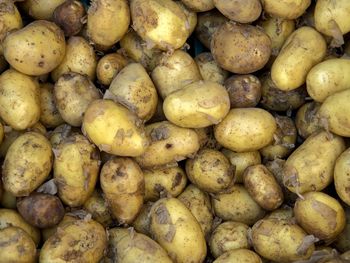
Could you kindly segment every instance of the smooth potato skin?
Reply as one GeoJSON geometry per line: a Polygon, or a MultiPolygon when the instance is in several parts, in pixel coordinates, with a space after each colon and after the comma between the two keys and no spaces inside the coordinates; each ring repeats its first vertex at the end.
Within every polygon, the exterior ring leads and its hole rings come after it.
{"type": "Polygon", "coordinates": [[[53,128],[58,126],[64,123],[64,121],[61,116],[57,108],[54,96],[54,85],[50,83],[45,83],[41,85],[40,90],[40,104],[41,108],[40,121],[45,127],[49,128],[53,128]]]}
{"type": "Polygon", "coordinates": [[[254,21],[259,18],[260,14],[261,14],[262,8],[261,4],[259,0],[247,0],[249,1],[243,0],[235,1],[217,0],[213,0],[215,7],[223,14],[231,20],[241,23],[249,23],[254,21]]]}
{"type": "Polygon", "coordinates": [[[123,68],[127,65],[128,61],[125,57],[117,53],[112,53],[104,56],[99,60],[96,69],[96,73],[98,81],[102,84],[107,86],[110,85],[113,79],[121,70],[123,68]]]}
{"type": "Polygon", "coordinates": [[[214,8],[215,8],[213,1],[214,0],[181,0],[185,5],[186,6],[191,10],[195,11],[196,12],[203,12],[208,11],[214,8]]]}
{"type": "Polygon", "coordinates": [[[286,19],[295,19],[302,15],[309,6],[311,4],[311,0],[282,0],[278,1],[270,0],[263,0],[262,3],[264,11],[274,17],[280,17],[286,19]]]}
{"type": "Polygon", "coordinates": [[[336,190],[337,193],[341,200],[350,206],[350,197],[349,193],[350,185],[350,167],[349,163],[350,155],[350,150],[349,148],[341,154],[336,161],[334,169],[334,183],[336,190]]]}
{"type": "Polygon", "coordinates": [[[215,260],[212,262],[215,263],[262,263],[262,261],[259,255],[252,251],[247,249],[236,249],[228,251],[215,260]]]}

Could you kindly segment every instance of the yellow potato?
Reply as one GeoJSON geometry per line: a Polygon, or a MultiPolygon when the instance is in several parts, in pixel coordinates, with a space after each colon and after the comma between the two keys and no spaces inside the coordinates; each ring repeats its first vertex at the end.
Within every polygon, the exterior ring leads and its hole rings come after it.
{"type": "Polygon", "coordinates": [[[21,6],[26,12],[28,14],[32,17],[37,20],[51,20],[55,8],[62,4],[66,0],[49,0],[51,1],[43,0],[26,0],[21,6]]]}
{"type": "Polygon", "coordinates": [[[295,124],[298,131],[298,133],[301,137],[305,139],[318,130],[321,129],[321,125],[320,121],[318,117],[318,111],[321,105],[321,104],[314,102],[309,102],[300,107],[297,112],[295,120],[295,124]]]}
{"type": "Polygon", "coordinates": [[[252,251],[247,249],[235,249],[229,251],[222,255],[220,257],[213,261],[213,263],[243,263],[247,262],[252,263],[262,263],[262,261],[259,255],[252,251]]]}
{"type": "Polygon", "coordinates": [[[45,83],[41,85],[40,90],[40,102],[41,113],[40,118],[41,124],[42,122],[44,126],[49,128],[56,127],[64,123],[64,121],[61,116],[57,108],[57,107],[54,96],[54,85],[50,83],[45,83]]]}
{"type": "Polygon", "coordinates": [[[221,69],[219,66],[215,61],[211,53],[209,52],[203,52],[195,57],[195,61],[198,67],[203,80],[208,81],[216,82],[222,85],[223,85],[225,81],[229,74],[226,70],[221,69]]]}
{"type": "Polygon", "coordinates": [[[183,3],[190,9],[195,11],[196,12],[203,12],[208,11],[214,8],[215,8],[213,1],[214,0],[182,0],[183,3]]]}
{"type": "Polygon", "coordinates": [[[264,218],[269,219],[273,218],[276,219],[288,220],[292,220],[294,215],[293,212],[293,208],[286,206],[287,207],[277,209],[273,211],[264,218]]]}
{"type": "Polygon", "coordinates": [[[263,0],[262,3],[264,11],[272,16],[280,17],[286,19],[295,19],[301,16],[310,5],[311,4],[311,0],[282,0],[278,1],[270,0],[263,0]]]}
{"type": "Polygon", "coordinates": [[[132,227],[134,227],[137,232],[141,233],[150,237],[151,237],[150,230],[150,218],[149,216],[152,205],[153,207],[153,202],[147,202],[146,204],[145,202],[140,210],[140,211],[135,219],[132,223],[132,227]]]}
{"type": "Polygon", "coordinates": [[[58,144],[65,139],[74,134],[81,134],[80,130],[77,128],[75,128],[67,124],[62,124],[54,129],[50,134],[49,139],[53,149],[57,148],[58,144]]]}
{"type": "Polygon", "coordinates": [[[308,73],[312,67],[322,61],[326,54],[326,43],[322,35],[314,29],[310,27],[305,26],[296,30],[288,37],[273,64],[271,70],[271,78],[278,89],[285,91],[289,91],[297,88],[304,84],[308,73]]]}
{"type": "Polygon", "coordinates": [[[273,136],[277,128],[276,121],[270,113],[262,109],[256,108],[237,108],[235,109],[231,109],[227,116],[223,120],[222,122],[215,126],[214,131],[216,140],[224,147],[237,152],[243,152],[259,150],[272,142],[273,136]]]}
{"type": "Polygon", "coordinates": [[[114,77],[126,66],[128,62],[126,58],[123,56],[117,53],[112,53],[104,56],[99,60],[96,69],[96,73],[98,81],[102,84],[108,86],[110,85],[114,77]]]}
{"type": "Polygon", "coordinates": [[[261,14],[262,8],[261,4],[259,0],[240,0],[236,1],[218,0],[213,0],[215,7],[223,14],[231,20],[241,23],[250,23],[254,21],[259,18],[260,14],[261,14]]]}
{"type": "Polygon", "coordinates": [[[350,162],[349,164],[350,156],[350,148],[349,148],[341,154],[336,161],[334,169],[334,183],[336,190],[337,193],[341,200],[350,206],[350,197],[349,193],[350,189],[350,162]]]}
{"type": "MultiPolygon", "coordinates": [[[[187,20],[186,23],[186,27],[189,32],[189,34],[190,36],[193,32],[196,26],[197,22],[197,13],[194,11],[188,8],[183,2],[184,1],[175,1],[176,4],[181,8],[185,15],[187,20]]],[[[203,0],[205,1],[207,0],[203,0]]]]}
{"type": "Polygon", "coordinates": [[[92,193],[92,194],[86,201],[83,206],[86,211],[92,215],[92,218],[105,227],[107,227],[112,224],[113,221],[110,213],[108,207],[107,203],[100,192],[96,190],[92,193]]]}
{"type": "MultiPolygon", "coordinates": [[[[0,11],[0,21],[1,25],[0,30],[0,44],[6,36],[8,32],[12,30],[19,29],[23,27],[22,19],[20,14],[15,4],[11,1],[3,1],[1,2],[0,11]]],[[[2,47],[0,47],[0,54],[2,54],[2,47]]]]}

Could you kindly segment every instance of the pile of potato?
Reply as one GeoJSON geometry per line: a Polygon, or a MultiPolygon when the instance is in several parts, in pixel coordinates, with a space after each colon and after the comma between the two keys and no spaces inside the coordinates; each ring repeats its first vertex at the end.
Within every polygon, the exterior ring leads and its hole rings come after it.
{"type": "Polygon", "coordinates": [[[350,30],[350,0],[342,0],[93,0],[87,5],[77,0],[0,0],[0,186],[0,262],[15,263],[113,263],[262,263],[331,263],[350,262],[350,41],[347,34],[350,30]],[[203,52],[198,52],[199,41],[203,52]]]}

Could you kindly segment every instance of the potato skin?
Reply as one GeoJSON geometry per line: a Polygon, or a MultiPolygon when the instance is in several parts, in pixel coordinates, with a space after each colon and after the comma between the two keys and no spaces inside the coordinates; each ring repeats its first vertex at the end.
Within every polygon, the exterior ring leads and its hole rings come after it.
{"type": "Polygon", "coordinates": [[[350,148],[349,148],[345,151],[337,158],[334,169],[334,183],[336,190],[337,193],[341,200],[350,206],[350,198],[349,194],[350,184],[350,166],[348,162],[350,158],[350,148]]]}
{"type": "Polygon", "coordinates": [[[318,130],[321,129],[321,125],[320,121],[318,117],[318,111],[321,105],[321,104],[314,102],[309,102],[300,107],[297,112],[295,120],[295,124],[298,131],[298,133],[301,137],[305,139],[318,130]]]}
{"type": "Polygon", "coordinates": [[[254,21],[259,18],[260,14],[261,14],[262,8],[261,4],[259,0],[250,0],[246,1],[242,0],[238,1],[214,0],[213,0],[215,7],[223,14],[231,20],[241,23],[249,23],[254,21]]]}
{"type": "Polygon", "coordinates": [[[226,70],[221,69],[214,59],[211,53],[209,52],[204,52],[202,53],[201,53],[195,57],[195,61],[198,67],[203,80],[208,81],[216,82],[222,85],[223,85],[225,81],[229,74],[226,70]]]}
{"type": "Polygon", "coordinates": [[[140,211],[135,219],[132,223],[132,227],[134,227],[137,232],[141,233],[150,237],[151,237],[150,230],[150,216],[149,216],[151,208],[152,207],[154,203],[152,202],[145,202],[140,210],[140,211]]]}
{"type": "Polygon", "coordinates": [[[186,6],[191,10],[195,11],[196,12],[203,12],[208,11],[214,8],[215,8],[213,1],[214,0],[181,0],[185,5],[186,6]]]}
{"type": "Polygon", "coordinates": [[[259,150],[270,143],[273,139],[273,135],[277,128],[276,121],[270,113],[262,109],[256,108],[237,108],[231,110],[222,121],[222,122],[215,126],[214,131],[216,140],[224,147],[237,152],[243,152],[259,150]]]}
{"type": "Polygon", "coordinates": [[[62,4],[65,0],[54,0],[50,1],[42,0],[27,0],[22,4],[21,5],[26,12],[31,16],[37,20],[51,20],[55,8],[62,4]]]}
{"type": "MultiPolygon", "coordinates": [[[[0,19],[2,26],[0,30],[0,42],[2,42],[5,37],[6,37],[7,33],[11,31],[11,30],[18,29],[23,27],[22,19],[20,14],[15,4],[11,1],[2,1],[0,8],[0,19]]],[[[0,53],[2,56],[2,47],[0,47],[0,53]]]]}
{"type": "Polygon", "coordinates": [[[254,263],[262,263],[262,261],[258,254],[250,250],[246,249],[235,249],[227,252],[222,255],[214,261],[212,262],[215,263],[243,263],[247,262],[254,263]]]}
{"type": "Polygon", "coordinates": [[[157,201],[153,206],[150,213],[151,219],[150,229],[152,234],[157,242],[165,249],[172,260],[179,263],[188,263],[192,262],[196,263],[203,262],[206,255],[207,250],[204,235],[199,224],[195,218],[182,202],[175,198],[164,198],[157,201]]]}
{"type": "Polygon", "coordinates": [[[86,211],[92,215],[92,219],[93,219],[105,227],[107,227],[112,224],[113,221],[110,213],[109,210],[107,203],[104,198],[100,192],[100,191],[95,190],[91,195],[86,201],[83,206],[86,211]]]}
{"type": "Polygon", "coordinates": [[[40,76],[50,72],[62,62],[65,54],[66,45],[63,31],[55,24],[51,22],[43,20],[39,20],[31,23],[19,30],[10,33],[3,41],[3,49],[5,58],[12,67],[21,72],[28,75],[40,76]],[[21,49],[21,53],[17,51],[21,49]]]}
{"type": "Polygon", "coordinates": [[[50,128],[54,128],[64,123],[64,121],[61,116],[57,108],[54,95],[54,85],[50,83],[45,83],[41,85],[40,90],[40,104],[41,108],[40,121],[45,127],[50,128]]]}
{"type": "Polygon", "coordinates": [[[310,5],[311,4],[311,0],[283,0],[279,1],[269,0],[263,0],[262,3],[264,11],[274,17],[280,17],[286,19],[295,19],[302,15],[305,11],[310,5]]]}
{"type": "Polygon", "coordinates": [[[127,65],[128,61],[125,57],[117,53],[112,53],[104,56],[99,60],[96,69],[96,73],[98,81],[102,84],[107,86],[110,85],[113,79],[121,70],[123,68],[127,65]]]}

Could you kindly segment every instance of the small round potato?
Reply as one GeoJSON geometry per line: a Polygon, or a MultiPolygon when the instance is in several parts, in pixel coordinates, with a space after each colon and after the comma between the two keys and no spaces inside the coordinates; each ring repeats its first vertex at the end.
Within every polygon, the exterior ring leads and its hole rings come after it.
{"type": "Polygon", "coordinates": [[[214,261],[212,262],[215,263],[262,263],[260,256],[251,250],[245,249],[235,249],[227,252],[222,255],[214,261]]]}
{"type": "Polygon", "coordinates": [[[210,52],[204,52],[202,53],[201,53],[195,57],[195,61],[198,67],[203,80],[208,81],[216,82],[222,85],[223,85],[229,74],[226,70],[224,70],[218,66],[210,52]]]}
{"type": "Polygon", "coordinates": [[[105,227],[107,227],[112,224],[113,221],[110,213],[108,207],[107,203],[99,191],[95,190],[92,194],[86,201],[83,206],[86,211],[92,215],[92,218],[105,227]]]}
{"type": "Polygon", "coordinates": [[[114,77],[126,66],[128,62],[126,58],[123,56],[117,53],[112,53],[104,56],[99,60],[97,65],[96,72],[97,78],[100,83],[104,85],[109,86],[111,83],[114,77]]]}
{"type": "Polygon", "coordinates": [[[295,124],[298,131],[298,133],[301,137],[305,139],[318,130],[321,129],[321,125],[320,121],[318,117],[318,111],[321,105],[321,104],[317,103],[313,101],[305,104],[298,109],[295,120],[295,124]]]}
{"type": "Polygon", "coordinates": [[[336,190],[337,193],[341,200],[350,206],[350,197],[349,193],[350,187],[350,162],[349,164],[350,156],[350,148],[349,148],[341,154],[336,161],[336,163],[334,169],[334,183],[336,190]]]}
{"type": "Polygon", "coordinates": [[[51,20],[54,10],[66,0],[49,0],[51,1],[43,0],[26,0],[21,6],[26,12],[28,14],[32,17],[37,20],[51,20]]]}
{"type": "Polygon", "coordinates": [[[270,113],[260,108],[237,108],[231,110],[221,123],[215,126],[214,133],[217,140],[221,145],[233,151],[240,152],[254,151],[263,148],[272,142],[274,134],[277,128],[276,121],[270,113]]]}
{"type": "Polygon", "coordinates": [[[274,17],[278,17],[286,19],[295,19],[301,16],[310,5],[311,4],[311,0],[281,0],[277,1],[273,0],[263,0],[262,3],[264,11],[274,17]]]}
{"type": "Polygon", "coordinates": [[[40,90],[40,100],[41,104],[40,105],[41,110],[40,121],[45,127],[49,128],[53,128],[58,126],[64,123],[64,121],[61,116],[57,108],[55,99],[54,94],[54,85],[50,83],[45,83],[41,85],[40,90]]]}
{"type": "Polygon", "coordinates": [[[183,3],[190,9],[195,11],[196,12],[203,12],[208,11],[214,8],[215,8],[213,1],[214,0],[182,0],[183,3]]]}
{"type": "Polygon", "coordinates": [[[151,237],[150,230],[150,211],[154,203],[152,202],[145,202],[140,210],[140,211],[135,219],[132,223],[132,225],[135,229],[138,232],[148,236],[151,237]]]}
{"type": "Polygon", "coordinates": [[[223,14],[228,18],[231,20],[241,23],[250,23],[258,19],[261,13],[262,9],[262,8],[261,4],[259,0],[241,0],[235,1],[219,0],[213,0],[215,7],[223,14]]]}

